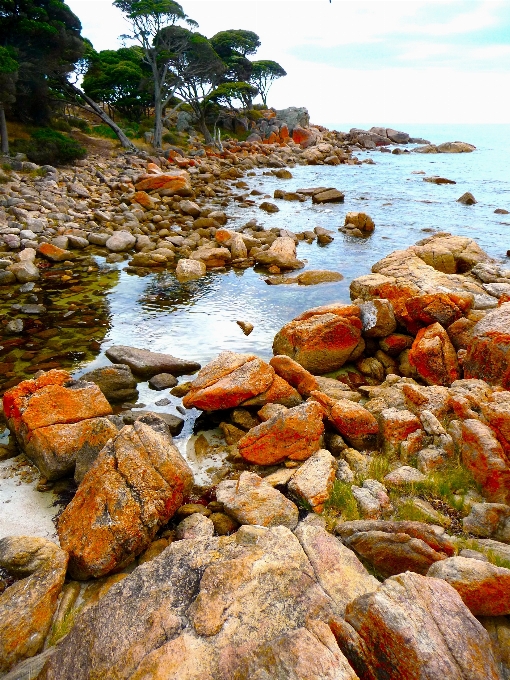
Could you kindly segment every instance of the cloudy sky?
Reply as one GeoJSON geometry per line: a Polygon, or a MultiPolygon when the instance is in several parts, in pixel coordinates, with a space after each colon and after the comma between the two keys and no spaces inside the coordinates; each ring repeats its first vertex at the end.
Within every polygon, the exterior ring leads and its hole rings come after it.
{"type": "MultiPolygon", "coordinates": [[[[209,37],[220,30],[239,28],[253,30],[260,36],[262,45],[255,58],[277,60],[289,74],[274,84],[269,96],[269,104],[277,108],[293,105],[308,107],[313,122],[342,129],[346,124],[393,125],[411,123],[510,123],[507,99],[510,82],[510,2],[506,0],[331,0],[232,0],[182,0],[183,9],[200,24],[198,30],[209,37]]],[[[128,31],[128,26],[109,0],[66,0],[82,22],[84,35],[92,41],[96,49],[115,49],[121,46],[118,36],[128,31]]]]}

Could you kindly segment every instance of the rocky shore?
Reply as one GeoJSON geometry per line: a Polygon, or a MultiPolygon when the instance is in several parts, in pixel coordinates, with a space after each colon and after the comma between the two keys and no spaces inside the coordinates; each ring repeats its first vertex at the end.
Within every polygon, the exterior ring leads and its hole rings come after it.
{"type": "MultiPolygon", "coordinates": [[[[39,471],[41,494],[59,480],[74,479],[77,487],[57,520],[59,545],[43,538],[15,536],[0,537],[0,671],[6,679],[242,679],[246,678],[395,680],[402,678],[509,680],[510,672],[510,270],[486,254],[473,239],[440,232],[380,260],[350,284],[351,300],[310,308],[275,332],[270,362],[248,353],[224,352],[204,366],[185,358],[117,344],[106,351],[111,364],[75,379],[68,371],[36,362],[31,380],[8,374],[3,383],[3,416],[13,438],[3,457],[22,452],[39,471]],[[192,467],[172,441],[186,419],[198,412],[194,453],[201,459],[219,455],[222,463],[213,488],[197,485],[192,467]],[[182,400],[180,417],[118,408],[138,398],[137,386],[145,382],[182,400]],[[214,443],[204,435],[218,427],[222,438],[214,443]]],[[[228,228],[228,199],[273,211],[281,200],[342,201],[337,187],[315,187],[269,197],[243,193],[242,177],[261,166],[284,181],[295,163],[357,163],[354,145],[379,144],[369,134],[406,146],[402,133],[380,128],[341,135],[303,126],[315,139],[291,142],[288,124],[282,122],[277,131],[266,124],[260,139],[233,145],[216,154],[145,158],[125,154],[112,159],[90,159],[73,169],[29,168],[24,161],[6,173],[0,221],[2,293],[32,295],[33,315],[43,314],[37,288],[48,273],[73,281],[73,268],[87,252],[127,263],[132,274],[168,267],[183,282],[226,267],[263,267],[271,284],[288,283],[286,272],[302,268],[297,249],[301,240],[329,242],[326,229],[300,234],[248,224],[240,229],[228,228]]],[[[349,212],[343,228],[359,239],[375,228],[368,214],[349,212]]],[[[26,331],[25,322],[14,316],[3,329],[2,346],[26,331]]],[[[300,285],[331,280],[332,272],[305,272],[292,277],[300,285]]]]}

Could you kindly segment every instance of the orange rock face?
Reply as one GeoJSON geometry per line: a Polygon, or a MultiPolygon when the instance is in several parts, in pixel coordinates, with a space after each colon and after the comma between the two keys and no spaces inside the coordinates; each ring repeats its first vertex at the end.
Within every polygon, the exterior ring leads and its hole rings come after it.
{"type": "Polygon", "coordinates": [[[267,404],[280,404],[287,407],[292,407],[300,404],[302,400],[299,392],[280,376],[275,375],[273,381],[268,389],[264,392],[240,404],[246,407],[254,406],[261,407],[267,404]]]}
{"type": "Polygon", "coordinates": [[[466,315],[472,307],[474,298],[471,294],[437,293],[410,297],[405,304],[408,315],[414,321],[427,326],[436,322],[440,323],[443,327],[447,327],[455,321],[466,315]]]}
{"type": "Polygon", "coordinates": [[[254,355],[223,352],[217,358],[201,369],[189,392],[183,400],[183,405],[187,408],[198,408],[202,410],[209,411],[232,408],[238,406],[245,401],[266,391],[273,383],[275,376],[274,369],[254,355]]]}
{"type": "Polygon", "coordinates": [[[369,411],[362,406],[356,403],[346,399],[335,400],[320,392],[314,391],[311,396],[324,407],[327,413],[328,420],[331,422],[341,435],[346,437],[353,445],[359,444],[368,440],[379,432],[379,427],[376,419],[369,411]]]}
{"type": "Polygon", "coordinates": [[[152,198],[144,191],[138,191],[131,197],[131,202],[137,203],[143,207],[149,210],[153,208],[155,204],[152,198]]]}
{"type": "Polygon", "coordinates": [[[97,454],[116,432],[116,428],[104,417],[112,413],[111,407],[98,386],[93,383],[75,383],[66,371],[52,370],[37,379],[24,381],[5,393],[3,402],[4,410],[10,429],[15,435],[20,446],[33,461],[46,479],[56,479],[73,471],[78,453],[85,451],[92,455],[97,454]]]}
{"type": "Polygon", "coordinates": [[[277,355],[287,355],[312,373],[321,374],[336,370],[342,366],[347,360],[357,358],[360,345],[362,327],[359,306],[335,304],[309,310],[285,325],[275,336],[273,344],[273,353],[277,355]]]}
{"type": "Polygon", "coordinates": [[[312,391],[318,389],[318,383],[316,378],[312,374],[291,358],[285,355],[277,355],[270,360],[270,364],[278,375],[285,380],[291,385],[296,388],[299,393],[305,397],[309,396],[312,391]]]}
{"type": "Polygon", "coordinates": [[[47,259],[53,262],[59,262],[67,260],[73,257],[72,253],[67,250],[58,247],[50,243],[41,243],[37,249],[39,254],[43,256],[47,259]]]}
{"type": "Polygon", "coordinates": [[[58,526],[60,544],[70,555],[69,570],[73,578],[84,579],[103,576],[128,564],[150,544],[159,528],[171,518],[191,489],[193,482],[192,472],[174,445],[165,422],[152,413],[139,419],[131,426],[125,426],[100,454],[92,468],[86,474],[74,498],[61,515],[58,526]]]}
{"type": "Polygon", "coordinates": [[[153,172],[140,177],[136,185],[137,191],[156,191],[164,190],[167,195],[174,195],[189,196],[192,192],[190,177],[186,170],[176,168],[165,172],[160,171],[156,173],[152,168],[153,172]]]}
{"type": "Polygon", "coordinates": [[[301,145],[302,148],[307,148],[315,143],[316,139],[316,134],[309,128],[303,128],[296,126],[293,131],[292,138],[295,143],[301,145]]]}
{"type": "Polygon", "coordinates": [[[251,429],[239,442],[239,451],[243,458],[249,462],[262,465],[270,465],[287,459],[296,460],[304,460],[308,458],[319,449],[320,438],[324,430],[322,408],[317,402],[308,402],[287,410],[251,429]]]}
{"type": "Polygon", "coordinates": [[[435,323],[419,331],[409,353],[409,361],[415,368],[422,379],[429,385],[439,385],[450,386],[452,382],[459,379],[460,375],[456,352],[444,328],[439,323],[435,323]]]}
{"type": "Polygon", "coordinates": [[[482,487],[483,494],[489,502],[510,504],[510,465],[501,445],[498,441],[490,427],[475,419],[467,419],[462,424],[462,435],[461,450],[462,462],[470,471],[475,479],[482,487]]]}
{"type": "Polygon", "coordinates": [[[464,375],[468,378],[480,378],[492,385],[499,385],[510,391],[510,302],[506,302],[497,308],[489,311],[485,317],[474,326],[466,358],[464,362],[464,375]]]}

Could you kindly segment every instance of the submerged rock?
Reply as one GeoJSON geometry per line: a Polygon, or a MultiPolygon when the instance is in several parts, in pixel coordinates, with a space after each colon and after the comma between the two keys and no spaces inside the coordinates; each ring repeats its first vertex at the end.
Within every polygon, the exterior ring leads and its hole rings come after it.
{"type": "Polygon", "coordinates": [[[118,364],[113,366],[107,366],[96,369],[81,376],[81,380],[85,380],[97,384],[109,402],[127,402],[136,400],[138,397],[137,382],[133,375],[129,366],[124,364],[118,364]]]}
{"type": "Polygon", "coordinates": [[[125,346],[111,346],[105,352],[106,356],[113,362],[117,364],[127,364],[135,374],[147,378],[149,378],[160,373],[168,373],[177,376],[193,373],[201,367],[197,362],[180,359],[168,354],[152,352],[152,351],[125,346]]]}

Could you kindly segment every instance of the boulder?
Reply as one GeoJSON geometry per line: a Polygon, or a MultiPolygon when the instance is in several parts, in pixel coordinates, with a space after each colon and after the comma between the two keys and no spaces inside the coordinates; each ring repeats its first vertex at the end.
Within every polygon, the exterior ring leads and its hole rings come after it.
{"type": "Polygon", "coordinates": [[[295,125],[292,134],[292,138],[295,144],[298,144],[304,149],[308,148],[316,143],[318,137],[317,130],[307,127],[302,127],[298,125],[295,125]]]}
{"type": "Polygon", "coordinates": [[[140,417],[132,426],[126,426],[102,450],[91,469],[87,472],[76,494],[59,518],[58,531],[61,546],[69,553],[69,572],[73,578],[81,580],[99,577],[123,568],[148,547],[159,528],[171,518],[191,489],[194,475],[174,444],[167,426],[155,413],[140,417]]]}
{"type": "Polygon", "coordinates": [[[207,517],[199,513],[193,513],[181,521],[176,528],[175,540],[208,539],[214,535],[215,527],[212,521],[207,517]]]}
{"type": "Polygon", "coordinates": [[[33,282],[39,280],[40,274],[38,267],[31,261],[21,261],[8,266],[7,271],[13,274],[18,282],[21,283],[33,282]]]}
{"type": "Polygon", "coordinates": [[[493,503],[502,503],[510,506],[510,465],[502,447],[490,427],[474,418],[468,418],[461,423],[461,438],[460,445],[462,462],[472,474],[474,478],[482,488],[482,492],[486,499],[493,503]]]}
{"type": "Polygon", "coordinates": [[[304,462],[304,463],[294,474],[287,485],[290,492],[310,505],[312,510],[317,513],[321,513],[324,509],[324,503],[328,500],[331,493],[336,475],[336,462],[330,452],[324,449],[320,449],[304,462]]]}
{"type": "Polygon", "coordinates": [[[267,404],[279,404],[289,408],[296,406],[302,403],[302,399],[298,391],[291,386],[283,379],[277,375],[275,375],[271,384],[267,390],[256,396],[250,398],[240,403],[244,407],[261,407],[267,404]]]}
{"type": "Polygon", "coordinates": [[[380,428],[380,439],[383,447],[383,451],[388,455],[396,455],[400,458],[400,447],[402,443],[406,441],[409,435],[422,429],[422,425],[420,419],[413,413],[406,409],[394,408],[388,408],[380,411],[378,415],[378,420],[380,428]]]}
{"type": "Polygon", "coordinates": [[[67,260],[73,259],[73,255],[70,251],[60,248],[57,246],[50,243],[42,243],[37,247],[38,254],[42,256],[48,260],[52,262],[61,262],[67,260]]]}
{"type": "Polygon", "coordinates": [[[67,554],[56,545],[46,539],[22,536],[11,536],[0,539],[0,567],[6,571],[17,580],[0,594],[0,672],[6,672],[20,661],[33,656],[41,650],[58,604],[58,599],[64,583],[68,558],[67,554]]]}
{"type": "Polygon", "coordinates": [[[268,250],[262,251],[258,251],[254,256],[257,263],[267,266],[275,265],[281,269],[286,269],[293,270],[302,268],[305,264],[296,258],[296,244],[294,240],[287,236],[277,237],[268,250]]]}
{"type": "Polygon", "coordinates": [[[301,395],[308,397],[313,390],[317,390],[319,386],[316,377],[291,358],[285,355],[277,355],[270,360],[270,364],[278,375],[291,385],[296,388],[301,395]]]}
{"type": "Polygon", "coordinates": [[[206,265],[202,260],[197,260],[181,258],[178,262],[175,273],[177,278],[181,283],[201,278],[205,275],[207,270],[206,265]]]}
{"type": "Polygon", "coordinates": [[[24,381],[5,393],[3,401],[4,413],[11,431],[15,435],[20,447],[39,469],[42,475],[51,481],[73,472],[78,455],[96,455],[116,432],[115,426],[105,417],[112,413],[111,407],[96,384],[72,380],[70,374],[65,371],[52,370],[35,379],[24,381]]]}
{"type": "Polygon", "coordinates": [[[316,575],[321,586],[334,602],[341,616],[344,616],[346,605],[356,597],[375,591],[379,585],[378,580],[371,576],[352,550],[348,549],[337,539],[320,526],[314,526],[310,524],[300,523],[294,532],[314,569],[316,575]]]}
{"type": "Polygon", "coordinates": [[[172,375],[168,373],[161,373],[156,375],[149,379],[148,383],[150,388],[159,391],[175,387],[178,383],[177,379],[172,375]]]}
{"type": "Polygon", "coordinates": [[[140,176],[135,186],[138,191],[156,191],[162,195],[170,196],[177,195],[186,197],[192,195],[191,179],[189,173],[185,170],[174,168],[163,172],[156,166],[151,169],[151,173],[140,176]]]}
{"type": "Polygon", "coordinates": [[[475,198],[471,192],[466,192],[456,201],[465,205],[473,205],[477,203],[476,199],[475,198]]]}
{"type": "Polygon", "coordinates": [[[474,503],[471,507],[469,515],[462,520],[463,528],[466,533],[473,534],[482,538],[492,538],[495,540],[510,543],[510,506],[502,503],[474,503]]]}
{"type": "Polygon", "coordinates": [[[464,374],[465,378],[481,378],[491,385],[498,385],[509,391],[510,386],[510,302],[505,302],[495,309],[489,310],[482,320],[477,323],[471,331],[471,341],[467,349],[467,354],[463,362],[464,374]]]}
{"type": "Polygon", "coordinates": [[[312,202],[316,204],[335,203],[344,202],[345,196],[342,192],[334,188],[332,188],[325,191],[313,194],[312,198],[312,202]]]}
{"type": "Polygon", "coordinates": [[[244,459],[251,463],[262,465],[271,465],[286,459],[295,460],[306,460],[320,448],[320,440],[324,430],[322,406],[315,402],[307,402],[301,405],[291,408],[279,413],[252,429],[238,442],[239,452],[244,459]]]}
{"type": "Polygon", "coordinates": [[[388,578],[375,592],[358,597],[346,607],[345,625],[338,621],[334,628],[339,645],[360,677],[381,680],[396,678],[415,680],[447,678],[453,680],[500,680],[489,636],[483,627],[469,611],[453,588],[443,581],[409,572],[388,578]]]}
{"type": "Polygon", "coordinates": [[[360,304],[360,311],[364,337],[377,337],[383,338],[391,334],[395,331],[397,324],[393,311],[393,308],[390,301],[383,299],[376,299],[360,304]]]}
{"type": "Polygon", "coordinates": [[[118,253],[130,250],[135,246],[136,242],[136,237],[128,231],[117,231],[107,240],[105,245],[107,249],[114,253],[118,253]]]}
{"type": "Polygon", "coordinates": [[[299,274],[296,278],[298,285],[317,285],[323,283],[337,282],[343,280],[343,275],[337,272],[326,270],[311,270],[299,274]]]}
{"type": "Polygon", "coordinates": [[[372,564],[381,575],[386,576],[401,573],[407,570],[425,574],[433,563],[454,555],[455,550],[454,546],[447,538],[437,534],[428,524],[417,522],[373,520],[358,520],[335,524],[335,531],[341,538],[344,544],[372,564]]]}
{"type": "Polygon", "coordinates": [[[101,390],[109,402],[123,402],[136,401],[138,397],[137,382],[133,375],[129,366],[124,364],[119,364],[115,365],[102,367],[81,375],[81,380],[95,383],[101,390]]]}
{"type": "Polygon", "coordinates": [[[284,326],[276,335],[273,342],[273,353],[279,355],[283,354],[289,356],[309,371],[313,373],[323,374],[340,368],[346,361],[356,358],[362,350],[361,339],[361,330],[362,326],[359,307],[355,305],[333,304],[308,310],[284,326]]]}
{"type": "Polygon", "coordinates": [[[68,635],[55,649],[55,653],[47,663],[39,680],[82,680],[113,677],[135,680],[146,678],[195,678],[221,680],[225,678],[270,677],[294,679],[316,678],[319,660],[331,680],[355,680],[355,676],[328,635],[327,624],[334,615],[341,616],[333,600],[323,589],[315,572],[297,538],[284,526],[269,529],[243,525],[235,535],[199,540],[175,541],[155,559],[138,568],[113,588],[93,607],[83,612],[68,635]],[[320,637],[303,635],[303,631],[314,620],[322,621],[320,637]],[[116,643],[112,646],[112,630],[116,631],[116,643]]]}
{"type": "Polygon", "coordinates": [[[480,622],[488,633],[491,640],[494,656],[501,675],[502,680],[510,680],[510,621],[508,617],[479,617],[480,622]]]}
{"type": "Polygon", "coordinates": [[[393,142],[397,144],[405,144],[409,143],[410,139],[409,134],[404,132],[395,130],[390,128],[386,128],[386,136],[393,142]]]}
{"type": "Polygon", "coordinates": [[[205,246],[199,248],[190,255],[191,260],[196,260],[204,263],[207,268],[223,267],[228,262],[232,259],[231,252],[226,248],[217,248],[205,246]]]}
{"type": "Polygon", "coordinates": [[[409,353],[409,360],[423,380],[429,385],[439,385],[450,386],[454,381],[459,379],[460,374],[456,351],[451,342],[445,329],[437,322],[419,331],[409,353]]]}
{"type": "Polygon", "coordinates": [[[351,225],[356,228],[363,232],[370,233],[374,231],[375,225],[373,219],[365,213],[361,212],[348,212],[345,217],[345,226],[351,225]]]}
{"type": "Polygon", "coordinates": [[[498,567],[488,562],[457,556],[432,564],[426,576],[445,580],[458,592],[464,603],[475,616],[498,616],[510,614],[510,569],[498,567]]]}
{"type": "Polygon", "coordinates": [[[395,469],[384,477],[384,482],[388,485],[398,487],[422,482],[426,480],[426,476],[417,469],[413,467],[404,465],[395,469]]]}
{"type": "Polygon", "coordinates": [[[127,364],[134,374],[145,378],[149,378],[160,373],[169,373],[175,376],[191,374],[201,368],[197,362],[180,359],[168,354],[152,352],[152,351],[125,346],[114,345],[108,348],[105,353],[108,359],[116,364],[127,364]]]}
{"type": "Polygon", "coordinates": [[[468,153],[476,150],[476,147],[470,144],[463,142],[458,141],[454,142],[447,142],[437,145],[437,151],[440,153],[468,153]]]}
{"type": "Polygon", "coordinates": [[[256,474],[248,472],[243,472],[238,480],[223,481],[217,486],[216,493],[217,500],[224,505],[224,511],[240,524],[258,525],[268,527],[283,526],[294,529],[298,521],[298,509],[296,505],[256,474]]]}
{"type": "Polygon", "coordinates": [[[273,384],[275,377],[273,368],[252,354],[242,354],[231,352],[223,352],[214,360],[201,369],[190,390],[183,400],[183,405],[187,408],[197,408],[207,411],[211,411],[236,407],[249,399],[265,392],[273,384]]]}
{"type": "Polygon", "coordinates": [[[354,402],[347,399],[334,399],[320,392],[314,391],[310,394],[325,410],[328,420],[335,428],[350,444],[356,448],[365,448],[370,447],[370,443],[374,444],[375,436],[379,431],[377,420],[369,411],[362,406],[354,402]]]}

